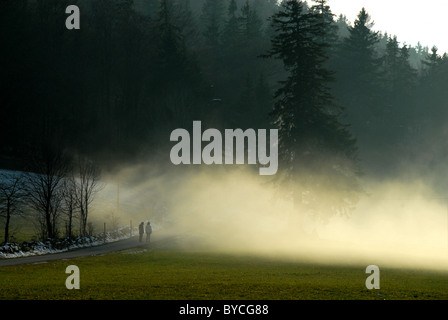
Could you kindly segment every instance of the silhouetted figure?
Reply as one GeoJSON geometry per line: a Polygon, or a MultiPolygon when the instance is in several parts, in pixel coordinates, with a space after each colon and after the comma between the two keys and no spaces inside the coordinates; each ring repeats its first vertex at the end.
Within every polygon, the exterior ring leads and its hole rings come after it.
{"type": "Polygon", "coordinates": [[[150,236],[152,232],[152,228],[150,224],[150,222],[148,222],[146,226],[146,243],[149,243],[150,241],[150,236]]]}
{"type": "Polygon", "coordinates": [[[139,226],[139,242],[142,242],[142,238],[144,233],[144,222],[141,222],[139,226]]]}

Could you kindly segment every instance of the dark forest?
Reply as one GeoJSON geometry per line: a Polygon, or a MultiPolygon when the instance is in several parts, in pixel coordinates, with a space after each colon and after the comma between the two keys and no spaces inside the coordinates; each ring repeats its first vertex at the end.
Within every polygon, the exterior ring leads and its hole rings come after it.
{"type": "Polygon", "coordinates": [[[344,188],[355,183],[346,176],[363,174],[373,177],[406,175],[427,177],[434,185],[445,186],[445,169],[447,132],[445,122],[448,115],[448,56],[437,49],[401,44],[399,36],[376,31],[368,11],[361,7],[356,21],[350,22],[343,15],[336,17],[324,0],[315,1],[311,4],[298,1],[244,0],[7,0],[1,2],[0,15],[0,71],[1,100],[0,105],[0,159],[2,168],[26,170],[32,154],[48,148],[62,150],[71,157],[82,155],[97,160],[105,169],[136,161],[163,161],[170,152],[169,133],[176,128],[191,128],[192,121],[201,120],[210,128],[278,128],[280,133],[280,162],[285,170],[320,171],[324,167],[341,169],[331,177],[339,181],[344,170],[344,188]],[[81,30],[66,30],[65,7],[76,4],[81,12],[81,30]]]}

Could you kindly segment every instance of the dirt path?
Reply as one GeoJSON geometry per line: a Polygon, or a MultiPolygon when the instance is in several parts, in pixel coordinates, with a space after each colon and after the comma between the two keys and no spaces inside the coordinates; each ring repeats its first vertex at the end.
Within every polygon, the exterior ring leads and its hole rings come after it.
{"type": "MultiPolygon", "coordinates": [[[[138,237],[133,237],[131,238],[109,243],[102,245],[72,250],[66,252],[33,256],[14,258],[6,258],[0,259],[0,267],[23,264],[32,264],[45,263],[49,261],[70,259],[88,256],[100,255],[108,253],[139,247],[147,248],[148,247],[144,242],[143,244],[138,241],[138,237]]],[[[151,239],[151,245],[155,245],[159,241],[155,236],[155,240],[151,239]]]]}

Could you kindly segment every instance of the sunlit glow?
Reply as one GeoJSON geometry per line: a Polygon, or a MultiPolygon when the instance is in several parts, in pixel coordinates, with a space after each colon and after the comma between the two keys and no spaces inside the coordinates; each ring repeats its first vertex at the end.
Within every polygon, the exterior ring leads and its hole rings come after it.
{"type": "MultiPolygon", "coordinates": [[[[401,44],[405,43],[409,45],[416,46],[418,42],[430,48],[434,45],[439,48],[439,55],[448,52],[448,39],[445,35],[447,27],[447,21],[444,15],[448,8],[448,2],[444,0],[414,1],[397,0],[328,0],[333,13],[337,15],[342,14],[346,15],[349,21],[353,22],[360,10],[364,7],[371,16],[375,23],[374,29],[381,32],[396,35],[401,44]]],[[[308,0],[308,4],[313,2],[308,0]]]]}
{"type": "MultiPolygon", "coordinates": [[[[111,178],[117,181],[127,181],[120,189],[120,201],[122,208],[118,214],[121,221],[134,221],[136,226],[138,222],[151,220],[156,234],[175,237],[188,249],[203,249],[236,253],[264,255],[277,258],[320,263],[341,264],[360,263],[394,267],[446,269],[448,264],[448,232],[446,199],[435,198],[433,191],[420,182],[402,183],[397,181],[365,182],[366,195],[362,197],[355,211],[348,217],[333,216],[327,224],[315,221],[308,215],[296,211],[290,200],[280,197],[282,191],[273,187],[268,178],[259,176],[256,172],[249,172],[242,168],[228,169],[212,167],[192,171],[181,167],[161,173],[152,165],[153,173],[145,174],[147,170],[143,167],[129,168],[111,178]]],[[[110,189],[102,195],[114,200],[117,188],[110,184],[110,189]]]]}

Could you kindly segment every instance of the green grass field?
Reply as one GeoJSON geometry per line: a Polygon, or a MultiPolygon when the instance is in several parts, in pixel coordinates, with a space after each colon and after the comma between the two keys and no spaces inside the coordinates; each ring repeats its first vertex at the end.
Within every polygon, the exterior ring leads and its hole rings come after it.
{"type": "Polygon", "coordinates": [[[381,269],[381,289],[368,290],[365,286],[365,266],[345,266],[314,264],[288,261],[250,256],[170,249],[153,249],[145,250],[140,248],[106,255],[40,264],[0,267],[0,299],[40,299],[46,300],[61,299],[106,300],[110,299],[207,300],[296,300],[382,299],[392,300],[448,299],[448,273],[419,270],[381,269]],[[64,284],[68,276],[64,271],[68,265],[77,265],[80,270],[80,290],[68,290],[64,284]]]}

